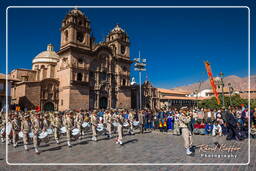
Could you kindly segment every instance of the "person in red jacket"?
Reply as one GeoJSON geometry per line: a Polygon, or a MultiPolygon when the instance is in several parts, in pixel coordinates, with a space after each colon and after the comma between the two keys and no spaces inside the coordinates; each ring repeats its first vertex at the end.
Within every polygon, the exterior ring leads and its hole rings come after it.
{"type": "Polygon", "coordinates": [[[35,108],[36,112],[40,112],[40,110],[41,110],[39,105],[38,104],[35,108]]]}

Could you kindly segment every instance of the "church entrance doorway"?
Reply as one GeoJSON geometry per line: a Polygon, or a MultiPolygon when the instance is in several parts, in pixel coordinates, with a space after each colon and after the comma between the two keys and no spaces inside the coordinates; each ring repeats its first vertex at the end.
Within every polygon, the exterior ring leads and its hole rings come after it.
{"type": "Polygon", "coordinates": [[[99,105],[100,109],[106,109],[107,107],[107,98],[105,97],[101,97],[100,100],[99,105]]]}
{"type": "Polygon", "coordinates": [[[51,102],[46,102],[43,107],[43,110],[46,111],[54,111],[54,104],[51,102]]]}

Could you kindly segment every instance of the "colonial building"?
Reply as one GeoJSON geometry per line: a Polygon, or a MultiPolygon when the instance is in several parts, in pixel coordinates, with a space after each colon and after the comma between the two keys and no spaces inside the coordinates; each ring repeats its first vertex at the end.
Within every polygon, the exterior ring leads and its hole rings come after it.
{"type": "Polygon", "coordinates": [[[15,83],[16,82],[20,80],[13,79],[8,76],[8,79],[5,79],[7,78],[5,74],[0,73],[0,111],[5,111],[7,108],[7,106],[10,106],[11,98],[11,89],[12,87],[15,83]],[[8,104],[6,104],[6,99],[7,101],[8,104]],[[8,80],[8,84],[6,81],[8,80]],[[6,90],[8,89],[8,91],[6,90]],[[8,88],[7,87],[8,85],[8,88]]]}
{"type": "MultiPolygon", "coordinates": [[[[153,87],[153,86],[150,81],[146,81],[142,84],[141,89],[141,98],[142,96],[141,103],[141,108],[144,109],[151,109],[155,110],[160,109],[160,104],[159,93],[157,90],[157,88],[153,87]]],[[[132,86],[132,92],[131,99],[132,97],[131,107],[134,109],[139,109],[140,105],[140,89],[139,85],[135,84],[133,85],[132,86]]]]}
{"type": "Polygon", "coordinates": [[[32,69],[16,69],[10,73],[11,77],[20,80],[12,89],[13,103],[22,105],[21,107],[33,108],[37,105],[40,105],[42,109],[47,110],[86,109],[113,108],[131,108],[130,67],[132,61],[130,60],[129,37],[125,31],[117,25],[108,33],[104,42],[96,43],[94,38],[91,33],[90,21],[79,9],[72,9],[65,17],[61,24],[60,34],[61,39],[59,52],[55,52],[51,44],[47,45],[47,50],[40,53],[32,60],[32,69]]]}

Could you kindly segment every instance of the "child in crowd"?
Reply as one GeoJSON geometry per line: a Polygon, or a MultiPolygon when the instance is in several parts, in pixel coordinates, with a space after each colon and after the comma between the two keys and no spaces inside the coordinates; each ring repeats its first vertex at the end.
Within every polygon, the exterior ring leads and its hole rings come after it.
{"type": "Polygon", "coordinates": [[[194,125],[193,133],[196,135],[199,135],[200,133],[200,123],[201,122],[197,121],[196,122],[194,125]]]}
{"type": "Polygon", "coordinates": [[[201,121],[199,128],[200,135],[205,135],[205,125],[204,121],[201,121]]]}
{"type": "Polygon", "coordinates": [[[211,135],[212,133],[213,126],[211,122],[209,120],[208,122],[205,126],[205,134],[207,135],[211,135]]]}
{"type": "Polygon", "coordinates": [[[212,136],[216,136],[217,135],[222,136],[222,128],[220,123],[216,121],[217,122],[214,122],[212,133],[212,136]]]}

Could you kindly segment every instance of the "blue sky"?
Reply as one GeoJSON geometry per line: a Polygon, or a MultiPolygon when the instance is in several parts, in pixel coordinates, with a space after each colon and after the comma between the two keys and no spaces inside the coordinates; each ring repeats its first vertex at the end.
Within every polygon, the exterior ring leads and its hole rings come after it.
{"type": "MultiPolygon", "coordinates": [[[[185,85],[207,79],[203,61],[207,60],[212,64],[212,68],[214,75],[218,74],[221,70],[225,75],[235,75],[243,77],[248,74],[248,36],[247,23],[248,11],[246,8],[238,9],[163,9],[98,9],[80,8],[90,20],[93,33],[97,41],[101,41],[110,30],[118,23],[121,27],[127,31],[131,42],[131,59],[138,56],[139,49],[142,57],[147,58],[148,64],[146,73],[143,73],[143,79],[145,79],[147,73],[149,80],[157,87],[170,88],[185,85]]],[[[60,34],[60,30],[61,21],[70,9],[9,9],[9,71],[18,68],[26,68],[31,69],[31,63],[33,58],[40,52],[45,50],[48,43],[52,43],[57,51],[59,50],[60,34]]],[[[35,3],[19,4],[13,0],[10,4],[1,4],[1,13],[4,14],[4,9],[9,5],[116,5],[252,5],[250,4],[242,4],[238,1],[222,1],[214,4],[208,1],[208,3],[196,1],[197,3],[191,4],[190,1],[181,1],[185,3],[174,2],[169,4],[156,4],[156,1],[147,1],[151,4],[122,4],[111,1],[113,4],[100,3],[96,4],[81,3],[80,1],[68,1],[64,4],[57,1],[53,3],[35,3]]],[[[255,75],[255,49],[252,45],[251,62],[251,73],[255,75]]],[[[255,5],[251,7],[252,19],[255,15],[255,5]]],[[[0,72],[5,72],[5,67],[1,61],[0,72]]],[[[131,75],[137,77],[138,74],[132,70],[131,75]]],[[[1,32],[1,37],[5,38],[5,30],[1,32]]],[[[5,46],[1,46],[0,50],[5,52],[5,46]]],[[[5,24],[2,16],[1,25],[5,24]]],[[[254,34],[252,34],[252,44],[254,40],[254,34]]],[[[4,38],[1,42],[5,43],[4,38]]]]}

